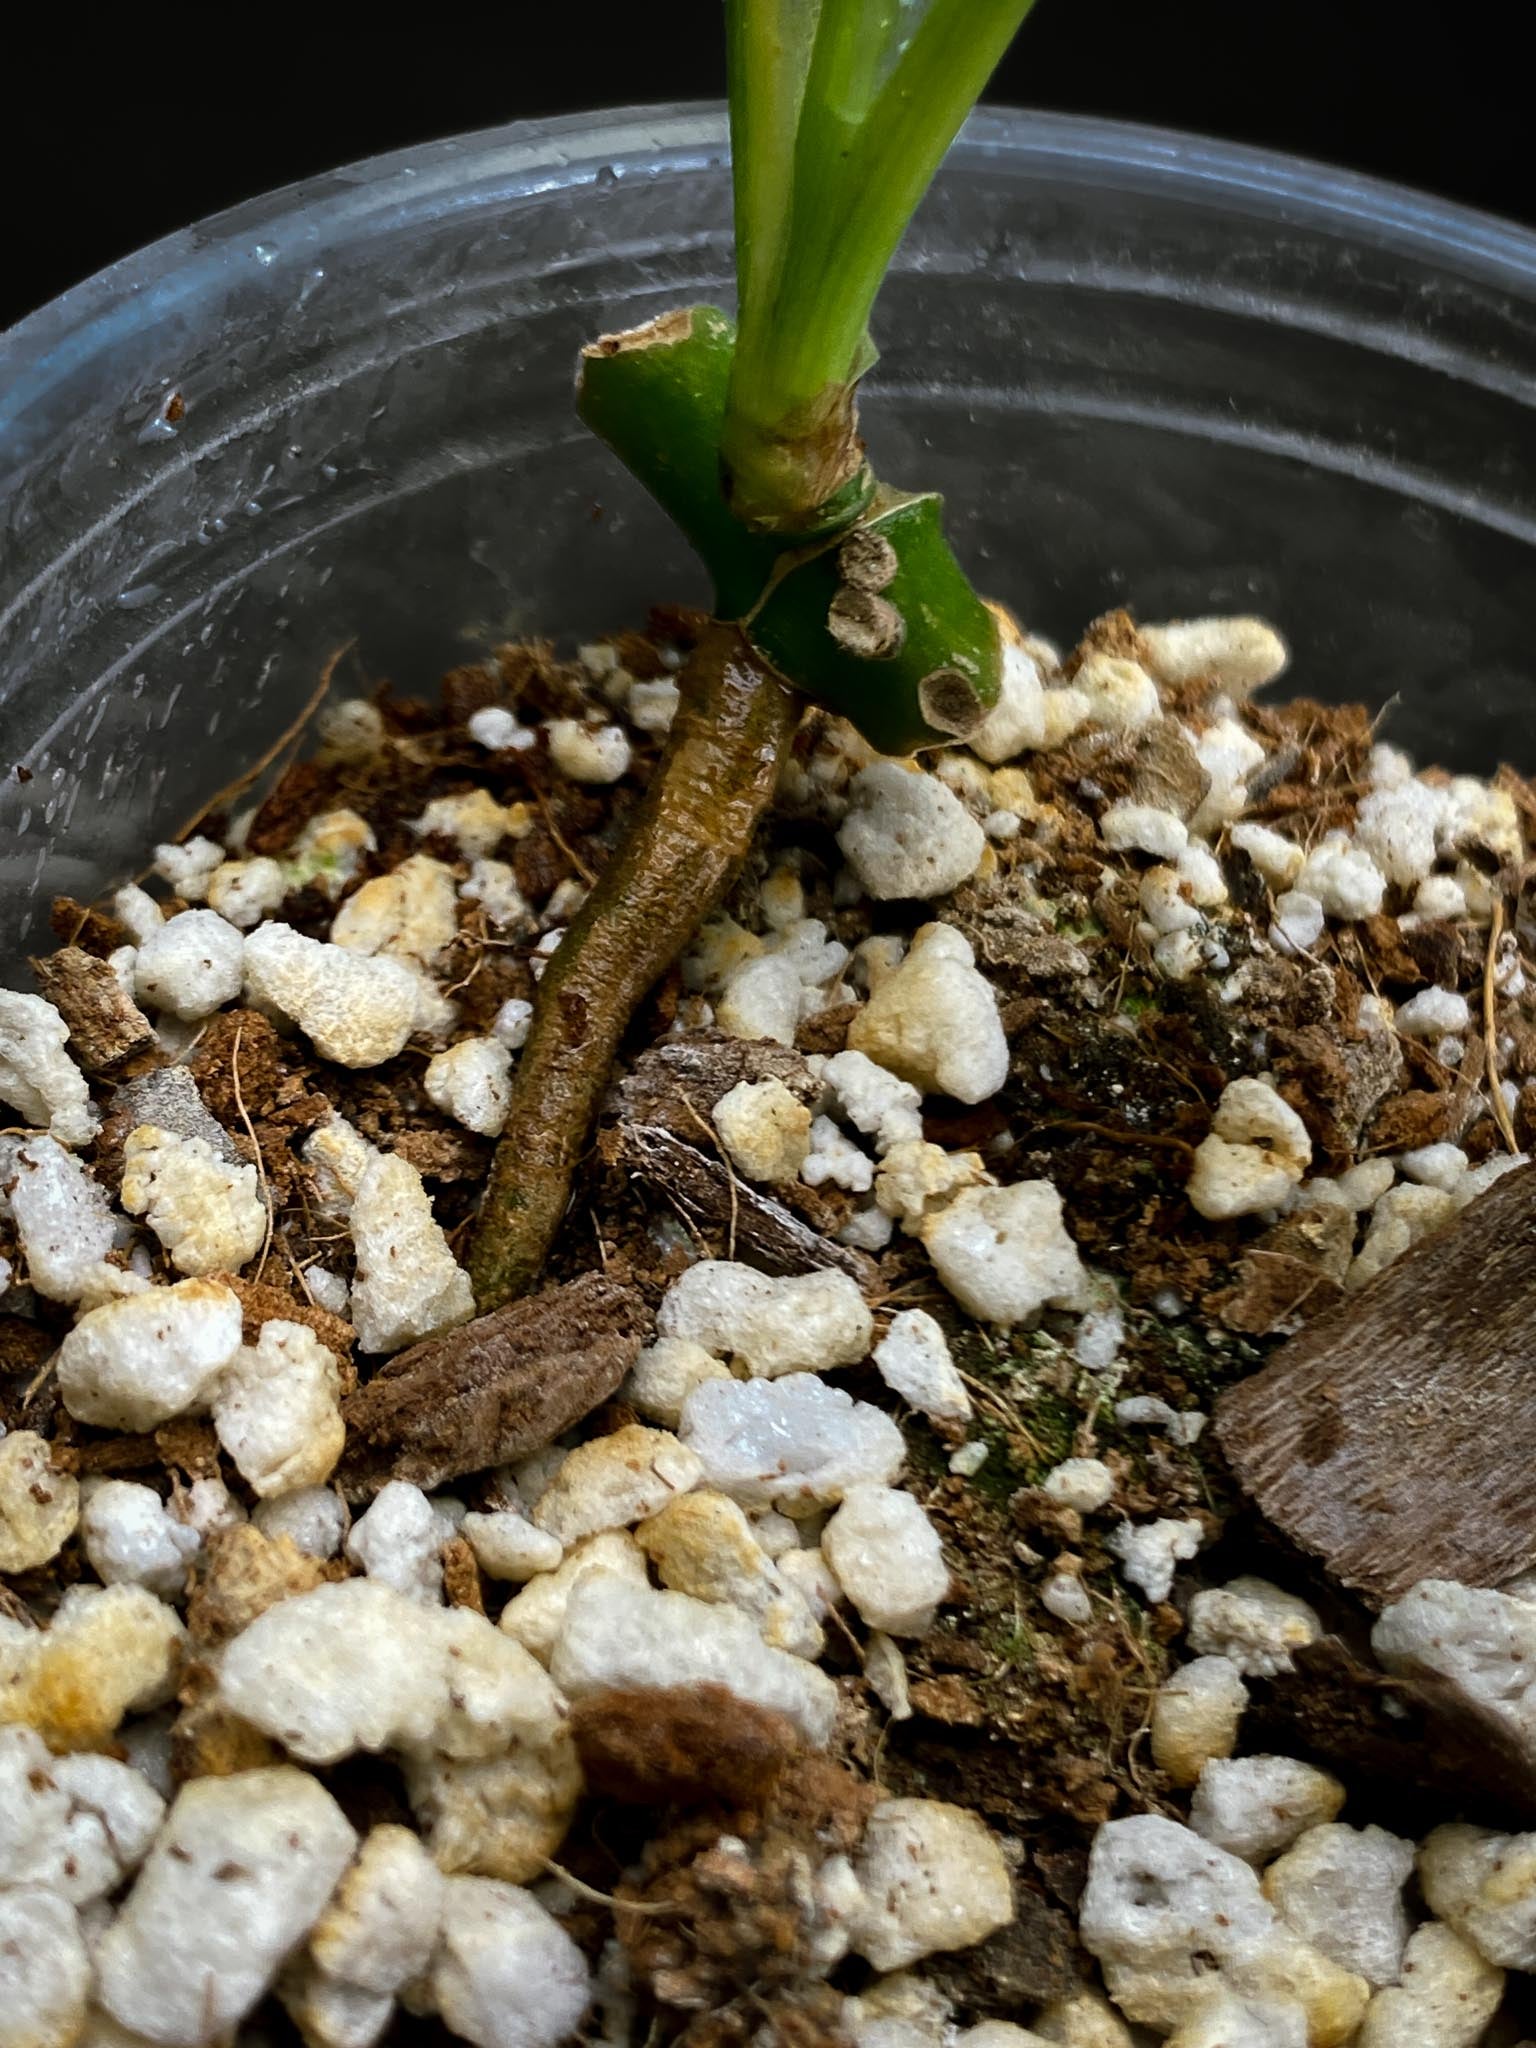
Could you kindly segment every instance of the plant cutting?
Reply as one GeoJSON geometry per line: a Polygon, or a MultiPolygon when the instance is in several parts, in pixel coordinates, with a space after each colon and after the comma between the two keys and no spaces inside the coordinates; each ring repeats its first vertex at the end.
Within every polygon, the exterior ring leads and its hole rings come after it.
{"type": "Polygon", "coordinates": [[[726,5],[739,303],[737,322],[711,306],[672,310],[634,332],[600,338],[584,351],[576,400],[582,417],[644,483],[698,551],[713,581],[715,622],[684,670],[680,712],[633,829],[588,897],[545,974],[471,1256],[477,1301],[489,1309],[532,1286],[542,1269],[619,1040],[640,998],[673,961],[746,855],[808,698],[848,717],[881,752],[904,753],[974,731],[999,697],[1002,655],[999,621],[972,588],[943,536],[939,499],[878,482],[857,429],[857,387],[875,359],[868,321],[906,224],[1032,0],[730,0],[726,5]]]}
{"type": "MultiPolygon", "coordinates": [[[[1364,705],[1267,701],[1288,649],[1262,618],[1097,616],[1060,647],[975,594],[942,536],[937,498],[869,475],[855,412],[874,288],[920,188],[1021,9],[826,5],[729,9],[741,306],[686,306],[585,348],[576,404],[707,563],[715,597],[579,643],[479,644],[430,701],[322,677],[308,752],[293,732],[101,901],[59,900],[31,992],[0,993],[0,2048],[284,2038],[362,2048],[440,2028],[481,2048],[1001,2048],[1362,2048],[1520,2038],[1530,1943],[1536,1766],[1527,1279],[1536,1230],[1536,928],[1527,909],[1536,791],[1525,777],[1417,771],[1364,705]]],[[[50,818],[70,814],[45,749],[21,763],[50,818]]],[[[145,443],[171,487],[190,469],[173,435],[145,443]]]]}

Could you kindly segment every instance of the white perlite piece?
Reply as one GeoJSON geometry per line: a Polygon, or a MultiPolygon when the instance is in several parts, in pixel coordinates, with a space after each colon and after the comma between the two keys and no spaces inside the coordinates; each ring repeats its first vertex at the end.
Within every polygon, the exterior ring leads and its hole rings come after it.
{"type": "Polygon", "coordinates": [[[626,709],[631,722],[641,731],[664,733],[669,730],[681,702],[680,689],[674,681],[665,679],[635,681],[628,693],[626,709]]]}
{"type": "Polygon", "coordinates": [[[854,1867],[865,1898],[853,1921],[851,1947],[879,1970],[903,1969],[927,1955],[969,1947],[1009,1924],[1014,1914],[1011,1880],[998,1844],[982,1821],[971,1811],[939,1801],[899,1797],[882,1801],[871,1815],[854,1867]]]}
{"type": "Polygon", "coordinates": [[[608,1530],[587,1539],[572,1549],[554,1570],[534,1576],[504,1607],[497,1625],[547,1665],[562,1631],[571,1594],[586,1578],[606,1575],[629,1587],[649,1585],[646,1556],[628,1531],[608,1530]]]}
{"type": "Polygon", "coordinates": [[[510,814],[484,787],[476,788],[431,799],[419,817],[412,822],[411,830],[419,837],[436,836],[452,840],[460,853],[467,861],[491,856],[514,822],[510,814]]]}
{"type": "Polygon", "coordinates": [[[1061,2048],[1135,2048],[1129,2028],[1098,1990],[1082,1990],[1050,2005],[1041,2012],[1035,2023],[1039,2039],[1048,2044],[1061,2044],[1061,2048]]]}
{"type": "Polygon", "coordinates": [[[415,1024],[421,986],[407,962],[387,956],[376,956],[305,937],[284,923],[268,923],[257,928],[245,942],[245,980],[248,997],[292,1020],[322,1056],[350,1069],[368,1068],[392,1058],[402,1050],[415,1024]]]}
{"type": "Polygon", "coordinates": [[[1115,1403],[1115,1419],[1122,1427],[1154,1427],[1163,1429],[1173,1443],[1186,1446],[1193,1445],[1203,1433],[1209,1418],[1200,1410],[1177,1411],[1159,1396],[1132,1396],[1115,1403]]]}
{"type": "Polygon", "coordinates": [[[562,1691],[575,1700],[611,1687],[721,1684],[742,1698],[788,1715],[809,1743],[821,1748],[829,1739],[838,1708],[835,1684],[813,1664],[764,1643],[752,1619],[731,1606],[708,1603],[678,1592],[657,1592],[598,1574],[585,1577],[572,1591],[551,1663],[551,1676],[562,1691]]]}
{"type": "Polygon", "coordinates": [[[112,898],[112,911],[116,918],[128,930],[134,949],[166,922],[160,904],[139,885],[130,883],[115,891],[112,898]]]}
{"type": "Polygon", "coordinates": [[[1295,882],[1305,862],[1305,849],[1271,828],[1254,822],[1241,822],[1232,826],[1229,836],[1232,845],[1246,854],[1265,881],[1274,889],[1285,891],[1295,882]]]}
{"type": "MultiPolygon", "coordinates": [[[[1457,1196],[1429,1185],[1400,1184],[1387,1190],[1373,1205],[1366,1237],[1345,1275],[1344,1285],[1347,1290],[1357,1290],[1419,1241],[1451,1222],[1458,1206],[1457,1196]]],[[[1471,1175],[1461,1176],[1464,1183],[1471,1175]]]]}
{"type": "Polygon", "coordinates": [[[25,1628],[0,1614],[0,1687],[8,1720],[27,1721],[42,1730],[56,1748],[99,1747],[113,1737],[125,1712],[143,1713],[163,1704],[174,1692],[185,1633],[177,1614],[140,1586],[69,1587],[46,1630],[25,1628]]]}
{"type": "Polygon", "coordinates": [[[31,1287],[48,1300],[75,1302],[99,1285],[99,1269],[114,1241],[115,1225],[109,1197],[77,1157],[50,1135],[38,1135],[16,1146],[8,1167],[0,1155],[0,1201],[8,1200],[31,1287]]]}
{"type": "Polygon", "coordinates": [[[351,1207],[349,1226],[356,1252],[357,1274],[351,1297],[351,1316],[362,1351],[390,1352],[469,1319],[475,1311],[470,1276],[460,1268],[436,1219],[419,1172],[404,1158],[376,1153],[367,1163],[351,1207]]]}
{"type": "Polygon", "coordinates": [[[1053,1501],[1084,1515],[1096,1513],[1110,1502],[1115,1492],[1115,1477],[1101,1460],[1094,1458],[1070,1458],[1055,1466],[1042,1481],[1042,1491],[1053,1501]]]}
{"type": "Polygon", "coordinates": [[[1442,1142],[1406,1151],[1399,1155],[1398,1166],[1408,1180],[1453,1194],[1471,1165],[1468,1156],[1459,1146],[1442,1142]]]}
{"type": "Polygon", "coordinates": [[[727,1036],[746,1041],[763,1040],[793,1046],[802,1006],[802,983],[794,962],[780,953],[746,960],[729,974],[716,1009],[716,1024],[727,1036]]]}
{"type": "Polygon", "coordinates": [[[777,1077],[758,1082],[739,1081],[716,1102],[713,1114],[715,1128],[737,1171],[749,1180],[772,1183],[794,1180],[809,1153],[812,1121],[811,1111],[777,1077]]]}
{"type": "Polygon", "coordinates": [[[282,1962],[313,1924],[356,1847],[356,1835],[331,1795],[311,1776],[283,1765],[222,1778],[201,1778],[183,1787],[133,1889],[97,1951],[100,2001],[116,2020],[168,2048],[195,2048],[240,2022],[268,1989],[282,1962]]]}
{"type": "Polygon", "coordinates": [[[811,1150],[802,1166],[800,1177],[810,1187],[819,1187],[829,1182],[851,1192],[866,1193],[873,1185],[875,1169],[872,1160],[845,1135],[829,1117],[821,1116],[814,1120],[811,1136],[811,1150]]]}
{"type": "Polygon", "coordinates": [[[1407,1942],[1401,1983],[1376,1993],[1352,2048],[1466,2048],[1476,2048],[1503,2000],[1504,1972],[1488,1963],[1453,1930],[1431,1920],[1418,1928],[1407,1942]]]}
{"type": "Polygon", "coordinates": [[[87,1312],[65,1337],[56,1358],[59,1390],[67,1411],[79,1421],[127,1432],[148,1432],[176,1415],[206,1404],[220,1375],[239,1349],[242,1321],[240,1302],[228,1287],[200,1277],[115,1300],[87,1312]]]}
{"type": "Polygon", "coordinates": [[[332,945],[366,956],[386,955],[427,969],[433,966],[453,939],[457,928],[455,880],[451,869],[437,860],[415,854],[388,873],[369,880],[343,903],[332,923],[330,936],[332,945]]]}
{"type": "Polygon", "coordinates": [[[897,1143],[922,1140],[921,1097],[919,1090],[860,1052],[847,1050],[824,1060],[819,1077],[833,1096],[837,1109],[858,1131],[874,1139],[877,1152],[883,1155],[897,1143]]]}
{"type": "Polygon", "coordinates": [[[668,1431],[631,1424],[607,1435],[591,1439],[569,1452],[533,1511],[532,1521],[568,1546],[605,1529],[628,1526],[660,1511],[675,1496],[687,1493],[703,1476],[703,1466],[696,1453],[668,1431]]]}
{"type": "Polygon", "coordinates": [[[550,720],[546,725],[550,756],[557,769],[571,780],[585,784],[604,785],[617,781],[627,772],[632,760],[631,743],[622,726],[615,724],[593,726],[572,718],[550,720]]]}
{"type": "Polygon", "coordinates": [[[115,1478],[87,1482],[80,1522],[82,1542],[89,1563],[103,1584],[139,1584],[162,1600],[176,1600],[185,1589],[189,1565],[202,1547],[199,1532],[174,1518],[157,1492],[147,1485],[115,1478]]]}
{"type": "Polygon", "coordinates": [[[1098,829],[1104,844],[1115,851],[1140,851],[1164,860],[1174,860],[1185,851],[1188,840],[1187,827],[1175,813],[1150,804],[1121,800],[1108,805],[1099,820],[1098,829]]]}
{"type": "Polygon", "coordinates": [[[1204,1539],[1204,1527],[1198,1520],[1161,1518],[1138,1526],[1125,1521],[1107,1538],[1107,1546],[1121,1561],[1122,1576],[1151,1602],[1160,1603],[1170,1596],[1176,1565],[1196,1557],[1204,1539]]]}
{"type": "Polygon", "coordinates": [[[330,1476],[342,1451],[346,1432],[340,1415],[341,1379],[338,1359],[307,1326],[282,1320],[270,1320],[262,1324],[256,1346],[242,1348],[227,1369],[211,1403],[218,1439],[247,1483],[262,1499],[321,1484],[330,1476]]]}
{"type": "Polygon", "coordinates": [[[1304,2008],[1290,2000],[1246,1999],[1218,1990],[1202,2001],[1197,2012],[1168,2037],[1164,2048],[1308,2048],[1307,2016],[1304,2008]]]}
{"type": "Polygon", "coordinates": [[[81,2039],[92,1982],[92,1965],[74,1908],[56,1894],[34,1887],[0,1888],[0,2048],[72,2048],[81,2039]]]}
{"type": "Polygon", "coordinates": [[[257,1529],[270,1538],[287,1535],[304,1554],[322,1559],[334,1557],[341,1549],[350,1521],[345,1501],[327,1487],[313,1484],[260,1501],[251,1517],[257,1529]]]}
{"type": "Polygon", "coordinates": [[[794,1516],[840,1500],[850,1487],[863,1483],[890,1484],[900,1471],[906,1449],[899,1427],[880,1410],[828,1385],[815,1374],[800,1372],[775,1381],[709,1381],[697,1387],[685,1401],[679,1436],[701,1457],[706,1481],[751,1509],[774,1506],[794,1516]]]}
{"type": "Polygon", "coordinates": [[[1198,931],[1203,928],[1205,921],[1186,886],[1184,878],[1176,867],[1160,864],[1146,871],[1141,877],[1137,892],[1137,901],[1143,917],[1155,933],[1161,936],[1198,931]]]}
{"type": "Polygon", "coordinates": [[[208,878],[206,894],[209,907],[238,929],[248,931],[280,908],[289,887],[288,877],[282,865],[273,858],[263,856],[245,860],[227,861],[218,866],[208,878]]]}
{"type": "Polygon", "coordinates": [[[863,1674],[872,1692],[894,1721],[909,1720],[912,1715],[907,1667],[902,1651],[892,1638],[878,1631],[872,1631],[863,1648],[863,1674]]]}
{"type": "Polygon", "coordinates": [[[847,1043],[925,1093],[945,1094],[973,1105],[996,1093],[1008,1076],[1008,1049],[991,984],[975,969],[973,949],[963,935],[948,925],[932,923],[920,928],[900,965],[882,979],[850,1026],[847,1043]]]}
{"type": "Polygon", "coordinates": [[[454,1533],[454,1525],[417,1486],[399,1480],[387,1482],[352,1529],[345,1546],[347,1557],[362,1569],[367,1576],[424,1605],[435,1608],[443,1601],[441,1549],[454,1533]]]}
{"type": "Polygon", "coordinates": [[[120,1198],[127,1213],[143,1216],[165,1247],[176,1270],[190,1276],[237,1271],[260,1250],[267,1227],[267,1207],[261,1197],[255,1165],[231,1165],[202,1137],[186,1137],[147,1123],[130,1132],[126,1140],[120,1198]]]}
{"type": "Polygon", "coordinates": [[[988,606],[998,620],[1002,654],[998,700],[981,724],[967,737],[967,744],[982,760],[995,765],[1010,760],[1022,751],[1038,749],[1047,743],[1045,696],[1039,666],[1025,643],[1016,621],[1001,606],[988,606]]]}
{"type": "Polygon", "coordinates": [[[1038,1179],[1000,1188],[965,1188],[946,1206],[924,1220],[920,1233],[939,1278],[963,1308],[979,1319],[1007,1326],[1026,1320],[1046,1306],[1070,1307],[1078,1304],[1088,1278],[1062,1220],[1062,1197],[1051,1183],[1038,1179]]]}
{"type": "Polygon", "coordinates": [[[334,901],[356,874],[364,852],[376,850],[377,840],[369,824],[352,809],[343,808],[309,819],[292,844],[288,859],[294,887],[314,882],[334,901]]]}
{"type": "MultiPolygon", "coordinates": [[[[506,862],[483,858],[473,861],[470,874],[459,886],[458,894],[462,900],[476,904],[490,925],[501,931],[534,929],[536,919],[516,880],[515,870],[506,862]]],[[[492,1035],[502,1039],[497,1023],[492,1024],[492,1035]]]]}
{"type": "Polygon", "coordinates": [[[184,911],[147,935],[138,945],[134,974],[135,997],[140,1004],[191,1022],[198,1021],[234,1000],[241,992],[246,941],[240,931],[211,909],[184,911]]]}
{"type": "Polygon", "coordinates": [[[621,1390],[619,1397],[648,1419],[676,1431],[688,1394],[705,1380],[731,1378],[730,1369],[699,1344],[687,1338],[659,1337],[655,1343],[642,1350],[621,1390]]]}
{"type": "Polygon", "coordinates": [[[849,786],[847,814],[837,836],[839,846],[865,891],[876,900],[932,898],[947,894],[977,871],[986,845],[985,832],[957,798],[936,776],[894,760],[880,760],[859,772],[849,786]]]}
{"type": "Polygon", "coordinates": [[[459,1531],[470,1546],[482,1571],[494,1579],[520,1583],[557,1568],[565,1552],[560,1540],[514,1511],[499,1510],[490,1512],[471,1512],[465,1515],[459,1531]]]}
{"type": "Polygon", "coordinates": [[[70,1031],[55,1006],[37,996],[0,988],[0,1103],[10,1104],[30,1123],[48,1131],[62,1146],[75,1147],[89,1143],[96,1125],[87,1082],[65,1049],[70,1031]]]}
{"type": "Polygon", "coordinates": [[[430,1972],[431,2000],[449,2029],[478,2048],[556,2048],[573,2033],[589,2002],[592,1988],[585,1958],[565,1931],[528,1891],[489,1878],[455,1877],[448,1880],[443,1905],[440,1942],[430,1972]]]}
{"type": "Polygon", "coordinates": [[[1327,916],[1346,921],[1360,920],[1379,914],[1385,894],[1387,880],[1366,852],[1351,846],[1345,834],[1329,832],[1317,848],[1308,854],[1297,878],[1296,887],[1320,901],[1327,916]]]}
{"type": "Polygon", "coordinates": [[[406,1827],[386,1823],[372,1828],[309,1937],[309,1953],[318,1969],[328,1977],[380,1996],[391,1996],[423,1973],[435,1948],[445,1900],[446,1881],[416,1835],[406,1827]]]}
{"type": "Polygon", "coordinates": [[[168,842],[155,846],[153,870],[185,903],[201,902],[206,893],[208,878],[224,859],[224,849],[220,844],[202,836],[196,836],[182,843],[168,842]]]}
{"type": "Polygon", "coordinates": [[[719,1492],[701,1491],[682,1495],[641,1525],[636,1536],[665,1587],[707,1601],[728,1603],[754,1618],[765,1643],[814,1660],[824,1648],[821,1630],[807,1600],[765,1552],[741,1506],[719,1492]]]}
{"type": "Polygon", "coordinates": [[[1242,1576],[1221,1588],[1198,1591],[1190,1603],[1189,1643],[1198,1654],[1226,1657],[1247,1677],[1270,1677],[1292,1670],[1291,1653],[1318,1640],[1323,1631],[1318,1616],[1306,1602],[1255,1576],[1242,1576]]]}
{"type": "Polygon", "coordinates": [[[1399,1601],[1384,1609],[1373,1630],[1371,1642],[1377,1658],[1389,1672],[1406,1675],[1432,1674],[1466,1697],[1478,1711],[1500,1720],[1528,1753],[1536,1753],[1536,1607],[1492,1589],[1468,1587],[1453,1581],[1423,1580],[1399,1601]]]}
{"type": "Polygon", "coordinates": [[[948,1593],[950,1573],[944,1562],[939,1536],[920,1504],[906,1491],[862,1484],[849,1489],[824,1530],[821,1548],[843,1591],[869,1626],[895,1636],[922,1636],[932,1627],[938,1604],[948,1593]]]}
{"type": "Polygon", "coordinates": [[[1165,2033],[1198,2018],[1202,2006],[1216,1991],[1254,2000],[1299,2003],[1308,2014],[1307,2038],[1317,2048],[1345,2048],[1365,2011],[1369,1992],[1365,1980],[1344,1971],[1285,1927],[1260,1890],[1257,1875],[1247,1864],[1162,1816],[1140,1815],[1102,1825],[1094,1841],[1080,1913],[1080,1937],[1101,1965],[1110,1994],[1127,2017],[1165,2033]]]}
{"type": "Polygon", "coordinates": [[[1372,857],[1388,881],[1405,888],[1415,888],[1436,866],[1437,836],[1447,809],[1446,792],[1412,780],[1390,788],[1375,787],[1360,800],[1354,829],[1357,844],[1372,857]]]}
{"type": "Polygon", "coordinates": [[[1097,650],[1085,656],[1072,679],[1074,689],[1087,701],[1088,723],[1110,732],[1131,732],[1159,717],[1161,706],[1155,681],[1139,663],[1097,650]]]}
{"type": "Polygon", "coordinates": [[[856,1283],[848,1275],[832,1270],[778,1277],[767,1276],[737,1261],[701,1260],[687,1270],[668,1291],[657,1316],[658,1337],[687,1339],[714,1354],[737,1359],[754,1377],[769,1378],[805,1370],[822,1371],[861,1361],[868,1353],[873,1333],[873,1320],[856,1283]]]}
{"type": "Polygon", "coordinates": [[[27,1572],[51,1560],[74,1532],[79,1516],[79,1483],[71,1473],[53,1471],[49,1443],[34,1431],[18,1430],[0,1437],[0,1574],[27,1572]]]}
{"type": "Polygon", "coordinates": [[[1151,1710],[1150,1729],[1153,1759],[1178,1787],[1193,1786],[1209,1761],[1230,1757],[1235,1751],[1240,1720],[1248,1702],[1248,1691],[1238,1667],[1224,1656],[1202,1656],[1172,1674],[1158,1690],[1151,1710]]]}
{"type": "MultiPolygon", "coordinates": [[[[1373,1825],[1360,1831],[1336,1821],[1310,1828],[1262,1875],[1264,1893],[1293,1931],[1341,1965],[1377,1987],[1398,1982],[1410,1926],[1402,1891],[1414,1868],[1414,1845],[1373,1825]]],[[[1430,1904],[1438,1912],[1442,1910],[1431,1896],[1430,1904]]]]}
{"type": "Polygon", "coordinates": [[[900,1310],[893,1318],[887,1333],[873,1349],[873,1360],[884,1382],[914,1409],[936,1420],[969,1421],[973,1410],[970,1396],[952,1358],[942,1327],[926,1310],[900,1310]]]}
{"type": "Polygon", "coordinates": [[[925,1219],[942,1209],[963,1189],[994,1185],[978,1153],[972,1151],[953,1153],[925,1140],[901,1140],[888,1149],[880,1164],[875,1187],[876,1203],[885,1215],[897,1221],[908,1233],[919,1234],[925,1219]]]}
{"type": "Polygon", "coordinates": [[[1313,896],[1301,890],[1288,890],[1279,894],[1275,901],[1276,916],[1270,927],[1269,937],[1279,950],[1288,954],[1308,954],[1323,936],[1326,921],[1322,904],[1313,896]]]}
{"type": "Polygon", "coordinates": [[[432,1057],[423,1076],[424,1091],[436,1107],[469,1130],[484,1136],[498,1136],[505,1123],[511,1100],[511,1052],[505,1044],[492,1037],[471,1037],[432,1057]]]}
{"type": "Polygon", "coordinates": [[[1279,676],[1289,663],[1289,652],[1283,637],[1264,619],[1247,615],[1222,615],[1140,626],[1139,636],[1146,664],[1160,682],[1175,687],[1204,678],[1213,681],[1225,695],[1240,701],[1279,676]]]}
{"type": "Polygon", "coordinates": [[[1420,1846],[1417,1865],[1424,1896],[1432,1912],[1455,1929],[1489,1963],[1528,1972],[1536,1966],[1536,1834],[1508,1835],[1466,1824],[1447,1824],[1435,1829],[1420,1846]]]}
{"type": "Polygon", "coordinates": [[[1311,1163],[1312,1142],[1300,1118],[1275,1090],[1255,1078],[1242,1078],[1225,1086],[1213,1120],[1211,1133],[1197,1149],[1188,1189],[1190,1202],[1201,1215],[1215,1221],[1283,1206],[1311,1163]]]}
{"type": "Polygon", "coordinates": [[[1279,1756],[1252,1756],[1229,1760],[1213,1759],[1202,1770],[1190,1808],[1190,1826],[1205,1839],[1248,1862],[1261,1865],[1289,1847],[1304,1832],[1334,1820],[1344,1801],[1344,1789],[1334,1777],[1302,1761],[1279,1756]]]}
{"type": "Polygon", "coordinates": [[[1445,1034],[1459,1034],[1466,1031],[1471,1021],[1471,1011],[1466,997],[1452,989],[1436,986],[1421,991],[1397,1007],[1394,1026],[1401,1035],[1421,1039],[1438,1039],[1445,1034]]]}
{"type": "Polygon", "coordinates": [[[331,1764],[358,1750],[429,1749],[465,1759],[497,1755],[514,1740],[542,1747],[562,1728],[562,1706],[544,1670],[522,1646],[471,1609],[425,1607],[377,1581],[356,1578],[321,1586],[270,1606],[225,1648],[218,1675],[220,1701],[308,1764],[331,1764]]]}
{"type": "MultiPolygon", "coordinates": [[[[1076,1570],[1059,1569],[1042,1581],[1040,1592],[1041,1603],[1053,1616],[1074,1626],[1088,1626],[1093,1616],[1092,1601],[1076,1570]]],[[[1069,1560],[1057,1560],[1079,1566],[1082,1560],[1074,1558],[1069,1560]]]]}
{"type": "Polygon", "coordinates": [[[512,998],[501,1005],[492,1024],[492,1035],[511,1050],[519,1050],[526,1042],[531,1026],[533,1011],[532,1003],[524,999],[512,998]]]}
{"type": "Polygon", "coordinates": [[[165,1802],[136,1769],[108,1757],[86,1754],[54,1757],[32,1728],[0,1726],[0,1896],[13,1886],[37,1886],[80,1908],[115,1890],[146,1855],[164,1816],[165,1802]]]}

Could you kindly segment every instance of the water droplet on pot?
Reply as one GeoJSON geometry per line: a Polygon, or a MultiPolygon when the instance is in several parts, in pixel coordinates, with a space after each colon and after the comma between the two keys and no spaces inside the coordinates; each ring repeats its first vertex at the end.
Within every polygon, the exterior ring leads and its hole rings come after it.
{"type": "Polygon", "coordinates": [[[257,243],[254,247],[253,253],[257,261],[264,267],[269,267],[276,259],[279,253],[278,248],[274,245],[263,243],[257,243]]]}

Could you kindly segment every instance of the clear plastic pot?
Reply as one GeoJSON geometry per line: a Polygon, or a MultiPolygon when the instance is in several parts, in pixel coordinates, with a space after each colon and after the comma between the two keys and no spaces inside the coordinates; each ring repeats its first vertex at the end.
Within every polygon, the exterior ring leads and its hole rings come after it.
{"type": "MultiPolygon", "coordinates": [[[[411,688],[511,633],[581,634],[639,617],[652,599],[702,594],[686,551],[571,413],[572,362],[582,340],[680,301],[727,297],[730,245],[723,117],[685,107],[541,122],[395,154],[253,202],[126,259],[0,339],[0,958],[36,941],[55,890],[90,898],[262,751],[304,702],[329,654],[350,640],[362,672],[411,688]]],[[[1532,573],[1536,566],[1536,237],[1474,214],[1282,158],[1089,120],[986,111],[969,126],[908,240],[881,304],[867,425],[883,471],[948,493],[955,536],[979,579],[1040,630],[1062,636],[1119,601],[1151,616],[1256,608],[1282,623],[1297,649],[1293,686],[1319,696],[1401,700],[1389,729],[1421,754],[1468,767],[1532,758],[1532,573]]]]}

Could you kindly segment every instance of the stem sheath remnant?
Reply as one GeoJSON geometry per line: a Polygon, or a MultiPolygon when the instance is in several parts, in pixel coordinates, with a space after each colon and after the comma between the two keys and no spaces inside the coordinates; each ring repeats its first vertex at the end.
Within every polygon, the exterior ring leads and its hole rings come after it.
{"type": "Polygon", "coordinates": [[[757,658],[735,626],[715,623],[700,642],[680,678],[681,701],[661,760],[625,839],[568,929],[539,985],[531,1030],[515,1071],[511,1106],[494,1162],[468,1264],[482,1314],[523,1293],[538,1279],[559,1224],[621,1038],[639,1002],[677,957],[728,886],[771,799],[798,722],[799,700],[777,675],[757,658]]]}

